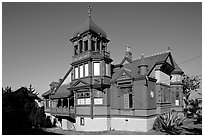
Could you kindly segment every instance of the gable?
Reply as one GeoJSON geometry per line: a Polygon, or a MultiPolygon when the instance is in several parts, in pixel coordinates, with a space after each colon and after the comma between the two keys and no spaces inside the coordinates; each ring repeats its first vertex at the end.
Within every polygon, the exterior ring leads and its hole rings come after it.
{"type": "Polygon", "coordinates": [[[167,57],[165,61],[166,62],[170,65],[174,67],[174,64],[170,55],[168,56],[167,57]]]}
{"type": "Polygon", "coordinates": [[[131,73],[130,75],[128,71],[127,73],[127,71],[123,69],[120,73],[118,77],[117,76],[116,80],[128,79],[132,78],[131,73]]]}
{"type": "Polygon", "coordinates": [[[79,80],[74,83],[72,87],[78,87],[87,85],[89,83],[86,83],[86,82],[79,79],[79,80]]]}
{"type": "Polygon", "coordinates": [[[132,62],[129,58],[125,57],[124,57],[120,64],[120,65],[127,64],[132,62]]]}

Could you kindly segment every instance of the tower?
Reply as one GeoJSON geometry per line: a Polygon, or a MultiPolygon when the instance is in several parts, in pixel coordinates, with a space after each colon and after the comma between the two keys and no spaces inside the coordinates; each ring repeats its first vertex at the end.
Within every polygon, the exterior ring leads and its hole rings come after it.
{"type": "Polygon", "coordinates": [[[110,114],[109,109],[110,106],[109,91],[111,75],[111,65],[112,59],[110,58],[110,54],[107,50],[109,40],[107,38],[105,31],[94,23],[91,17],[91,9],[89,6],[88,11],[88,17],[83,24],[74,31],[73,36],[70,40],[74,49],[74,54],[72,58],[73,60],[71,64],[73,68],[72,75],[72,83],[70,88],[67,88],[74,93],[75,105],[76,123],[75,128],[83,131],[90,130],[107,130],[107,121],[106,121],[110,114]],[[97,127],[94,123],[101,120],[106,123],[104,127],[97,127]]]}

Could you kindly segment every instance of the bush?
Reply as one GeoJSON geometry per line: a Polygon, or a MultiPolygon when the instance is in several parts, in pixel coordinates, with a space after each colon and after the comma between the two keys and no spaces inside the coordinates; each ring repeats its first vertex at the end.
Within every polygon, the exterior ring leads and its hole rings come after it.
{"type": "Polygon", "coordinates": [[[177,112],[173,111],[171,112],[170,112],[166,114],[159,115],[155,120],[154,124],[153,125],[153,129],[156,130],[160,131],[169,132],[175,131],[177,127],[181,126],[183,122],[186,118],[184,117],[179,117],[177,112]]]}

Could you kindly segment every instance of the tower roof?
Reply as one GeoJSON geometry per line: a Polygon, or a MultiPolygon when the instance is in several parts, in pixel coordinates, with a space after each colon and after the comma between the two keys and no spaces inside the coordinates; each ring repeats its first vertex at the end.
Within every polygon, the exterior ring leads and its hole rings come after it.
{"type": "Polygon", "coordinates": [[[75,37],[79,34],[81,34],[87,31],[92,31],[98,34],[101,34],[101,36],[106,38],[107,35],[106,34],[104,30],[94,23],[90,15],[84,22],[82,25],[77,28],[76,29],[73,34],[73,37],[75,37]]]}

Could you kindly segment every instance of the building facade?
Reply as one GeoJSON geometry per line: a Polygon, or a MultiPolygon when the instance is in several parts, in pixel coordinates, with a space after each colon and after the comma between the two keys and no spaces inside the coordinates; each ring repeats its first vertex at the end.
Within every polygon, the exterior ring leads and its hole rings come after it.
{"type": "Polygon", "coordinates": [[[101,131],[114,129],[117,130],[138,131],[145,132],[151,129],[157,114],[159,114],[171,111],[171,109],[182,110],[182,76],[183,72],[176,63],[173,58],[170,50],[166,52],[161,53],[146,57],[142,54],[140,58],[136,60],[132,59],[132,54],[130,49],[127,45],[126,53],[120,63],[116,64],[112,64],[112,59],[108,50],[108,44],[110,40],[107,37],[105,31],[94,23],[89,12],[89,15],[87,19],[73,34],[73,36],[70,40],[74,48],[71,66],[63,78],[58,81],[60,82],[52,82],[50,85],[50,90],[44,93],[43,96],[45,100],[46,113],[56,118],[60,121],[62,129],[68,130],[87,131],[101,131]]]}

